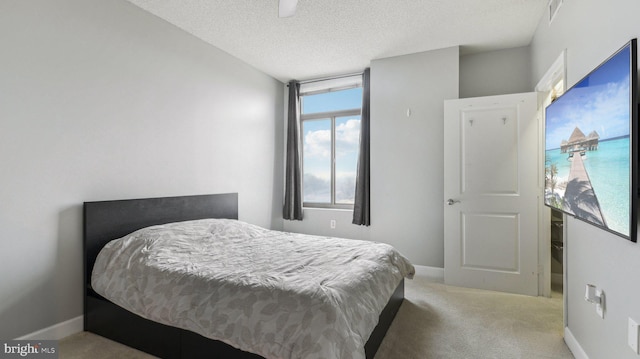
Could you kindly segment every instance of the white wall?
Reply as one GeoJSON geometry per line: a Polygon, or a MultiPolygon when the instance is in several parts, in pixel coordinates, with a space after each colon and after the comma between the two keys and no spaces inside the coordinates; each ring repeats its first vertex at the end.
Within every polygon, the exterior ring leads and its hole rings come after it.
{"type": "Polygon", "coordinates": [[[522,47],[465,55],[460,56],[460,98],[465,98],[531,92],[533,87],[531,83],[531,67],[530,46],[522,47]]]}
{"type": "Polygon", "coordinates": [[[30,0],[3,0],[0,5],[0,274],[0,338],[15,338],[82,314],[82,201],[228,192],[240,192],[240,219],[268,227],[281,228],[283,125],[283,84],[123,0],[30,0]]]}
{"type": "MultiPolygon", "coordinates": [[[[640,246],[577,220],[570,218],[566,223],[568,235],[564,242],[568,258],[565,264],[567,272],[568,328],[590,358],[638,358],[627,345],[627,320],[629,316],[640,322],[640,289],[638,277],[640,273],[640,246]],[[594,306],[583,299],[586,283],[592,283],[603,289],[606,295],[606,311],[604,320],[596,315],[594,306]]],[[[545,16],[537,28],[531,47],[534,82],[539,80],[563,49],[567,49],[567,79],[570,87],[632,38],[640,36],[638,16],[640,12],[640,2],[633,0],[613,0],[609,1],[583,0],[579,1],[565,0],[556,19],[550,26],[545,16]]]]}
{"type": "Polygon", "coordinates": [[[390,243],[417,265],[444,267],[444,226],[443,221],[444,191],[443,174],[444,100],[458,98],[459,51],[458,47],[444,49],[372,61],[371,68],[371,146],[372,240],[390,243]],[[410,107],[412,113],[410,117],[405,114],[410,107]]]}
{"type": "Polygon", "coordinates": [[[365,240],[370,238],[370,227],[353,225],[352,223],[353,215],[353,210],[340,210],[317,208],[304,208],[304,219],[301,221],[293,221],[285,220],[283,224],[284,230],[289,232],[306,233],[316,235],[337,237],[344,238],[361,239],[365,240]],[[335,228],[329,227],[332,220],[336,222],[335,228]]]}
{"type": "Polygon", "coordinates": [[[370,240],[389,243],[410,259],[414,264],[438,267],[444,266],[443,217],[443,100],[458,97],[458,77],[459,51],[457,47],[396,57],[373,60],[371,66],[371,227],[360,227],[351,224],[352,211],[340,211],[305,209],[305,219],[301,222],[284,221],[284,230],[370,240]],[[329,229],[329,219],[336,219],[336,230],[329,229]],[[412,112],[411,118],[406,116],[408,107],[412,112]]]}

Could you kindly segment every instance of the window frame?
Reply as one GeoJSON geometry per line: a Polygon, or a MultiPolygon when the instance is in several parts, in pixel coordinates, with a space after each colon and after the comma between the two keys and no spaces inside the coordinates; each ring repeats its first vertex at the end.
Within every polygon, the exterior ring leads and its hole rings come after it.
{"type": "MultiPolygon", "coordinates": [[[[353,210],[355,204],[348,204],[336,203],[336,143],[335,139],[336,135],[336,118],[352,116],[362,116],[362,105],[358,108],[332,111],[309,113],[301,113],[300,118],[300,128],[303,129],[305,121],[323,120],[331,120],[331,182],[331,203],[315,202],[309,202],[304,200],[304,192],[303,193],[303,207],[308,208],[338,209],[353,210]]],[[[307,96],[352,89],[362,87],[362,85],[351,85],[334,88],[307,92],[300,94],[301,106],[302,110],[304,107],[304,97],[307,96]]],[[[303,148],[301,152],[302,162],[302,186],[304,191],[304,169],[305,165],[304,154],[304,133],[301,137],[303,148]]]]}

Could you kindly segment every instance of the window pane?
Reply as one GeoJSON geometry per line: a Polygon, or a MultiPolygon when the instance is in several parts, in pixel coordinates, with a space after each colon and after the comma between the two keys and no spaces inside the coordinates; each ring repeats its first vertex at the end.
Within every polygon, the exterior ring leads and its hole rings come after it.
{"type": "Polygon", "coordinates": [[[323,112],[344,110],[351,109],[357,109],[361,108],[362,100],[362,87],[344,90],[311,95],[302,96],[302,113],[305,114],[323,112]]]}
{"type": "Polygon", "coordinates": [[[360,116],[350,116],[348,117],[340,117],[336,118],[335,128],[336,154],[336,203],[341,204],[354,204],[357,165],[359,150],[360,124],[360,116]]]}
{"type": "Polygon", "coordinates": [[[331,203],[331,154],[332,150],[331,137],[331,119],[322,119],[320,120],[307,120],[302,122],[303,132],[303,202],[324,203],[331,203]]]}

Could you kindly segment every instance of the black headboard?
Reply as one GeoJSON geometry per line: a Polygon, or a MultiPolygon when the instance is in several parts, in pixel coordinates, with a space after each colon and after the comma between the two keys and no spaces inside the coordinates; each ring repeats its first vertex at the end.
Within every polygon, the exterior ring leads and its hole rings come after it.
{"type": "Polygon", "coordinates": [[[84,202],[84,223],[85,285],[89,288],[94,263],[100,250],[110,241],[124,236],[139,229],[154,225],[175,222],[208,218],[219,218],[238,219],[238,193],[233,193],[220,194],[138,199],[91,202],[84,202]]]}

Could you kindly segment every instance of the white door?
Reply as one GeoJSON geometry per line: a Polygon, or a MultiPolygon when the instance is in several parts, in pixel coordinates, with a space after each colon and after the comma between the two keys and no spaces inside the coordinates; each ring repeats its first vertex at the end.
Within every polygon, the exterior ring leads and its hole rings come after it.
{"type": "Polygon", "coordinates": [[[538,122],[536,117],[537,93],[527,93],[445,101],[444,147],[444,183],[445,284],[484,289],[538,296],[538,193],[539,139],[538,122]]]}

